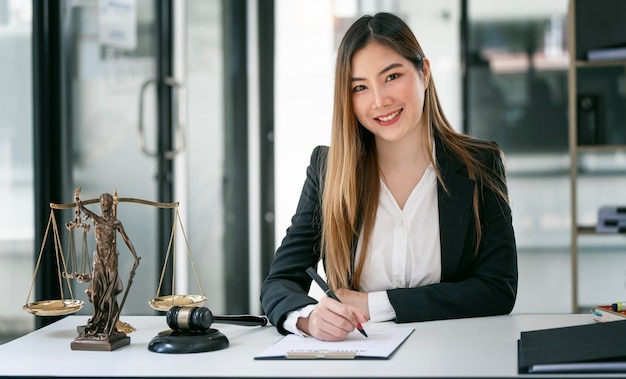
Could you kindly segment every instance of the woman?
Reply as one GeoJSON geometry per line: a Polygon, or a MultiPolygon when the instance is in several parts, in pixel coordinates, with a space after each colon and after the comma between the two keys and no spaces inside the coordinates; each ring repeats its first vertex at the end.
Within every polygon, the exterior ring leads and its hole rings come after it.
{"type": "Polygon", "coordinates": [[[516,247],[501,151],[496,144],[455,132],[442,112],[431,74],[429,62],[412,32],[402,20],[392,14],[381,13],[362,17],[349,28],[340,45],[336,65],[334,112],[330,147],[316,147],[313,152],[298,207],[262,287],[261,302],[270,320],[282,334],[295,333],[332,341],[343,340],[358,324],[369,321],[409,322],[506,314],[514,307],[517,289],[517,266],[516,247]],[[325,297],[319,301],[307,296],[312,281],[304,270],[315,265],[322,259],[329,285],[342,302],[325,297]]]}

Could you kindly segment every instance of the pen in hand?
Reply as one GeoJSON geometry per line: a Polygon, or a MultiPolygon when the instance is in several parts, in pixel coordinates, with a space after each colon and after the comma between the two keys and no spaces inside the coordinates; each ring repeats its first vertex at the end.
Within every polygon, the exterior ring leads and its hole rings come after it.
{"type": "MultiPolygon", "coordinates": [[[[333,299],[341,303],[339,299],[331,290],[326,283],[317,272],[314,268],[310,267],[305,270],[309,276],[313,279],[324,292],[328,296],[333,299]]],[[[356,327],[363,336],[368,337],[368,336],[360,323],[358,323],[356,327]]]]}

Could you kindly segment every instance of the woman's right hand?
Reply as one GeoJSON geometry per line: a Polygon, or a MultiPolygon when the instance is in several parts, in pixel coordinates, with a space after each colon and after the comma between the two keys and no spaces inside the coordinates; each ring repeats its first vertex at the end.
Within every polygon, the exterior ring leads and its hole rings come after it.
{"type": "Polygon", "coordinates": [[[300,317],[296,325],[298,329],[318,339],[328,341],[342,341],[356,328],[357,324],[366,322],[368,319],[358,308],[341,303],[329,297],[322,298],[308,317],[300,317]]]}

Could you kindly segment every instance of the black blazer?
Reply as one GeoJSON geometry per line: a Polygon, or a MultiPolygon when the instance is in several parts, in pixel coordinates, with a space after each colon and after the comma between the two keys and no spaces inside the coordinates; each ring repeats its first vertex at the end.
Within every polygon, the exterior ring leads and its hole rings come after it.
{"type": "MultiPolygon", "coordinates": [[[[396,313],[396,323],[505,314],[510,313],[515,303],[518,279],[516,246],[509,205],[492,191],[470,179],[462,162],[446,151],[443,145],[436,139],[436,161],[448,192],[438,183],[438,192],[442,272],[440,283],[413,288],[399,288],[387,290],[390,301],[396,313]],[[479,185],[482,238],[478,253],[475,255],[475,222],[472,204],[472,192],[479,185]]],[[[282,326],[288,313],[318,301],[307,295],[312,281],[305,272],[306,268],[317,265],[320,258],[319,250],[321,235],[321,183],[324,177],[328,146],[319,146],[314,149],[297,209],[281,245],[277,250],[269,274],[263,283],[261,291],[261,303],[272,324],[283,334],[288,333],[282,326]]],[[[488,148],[477,152],[477,158],[504,178],[504,168],[500,156],[488,148]]],[[[499,185],[506,193],[506,184],[503,180],[499,185]]]]}

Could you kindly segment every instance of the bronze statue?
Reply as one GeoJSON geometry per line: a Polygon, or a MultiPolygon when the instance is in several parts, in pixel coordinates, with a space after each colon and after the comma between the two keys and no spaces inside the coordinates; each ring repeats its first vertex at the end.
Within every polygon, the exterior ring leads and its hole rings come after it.
{"type": "Polygon", "coordinates": [[[99,199],[102,215],[98,215],[84,206],[79,198],[80,188],[75,191],[75,200],[77,208],[85,213],[84,219],[91,219],[93,223],[96,244],[93,256],[93,262],[91,275],[84,278],[90,283],[85,292],[94,308],[93,314],[86,325],[79,328],[79,335],[72,345],[72,349],[93,350],[111,350],[128,344],[130,339],[125,333],[116,329],[119,317],[141,257],[138,256],[132,243],[127,235],[121,222],[116,217],[114,197],[108,193],[102,194],[99,199]],[[117,232],[120,234],[135,259],[121,303],[118,305],[117,297],[123,290],[123,284],[118,271],[118,257],[119,253],[116,243],[117,232]]]}

